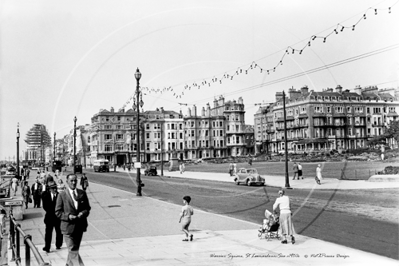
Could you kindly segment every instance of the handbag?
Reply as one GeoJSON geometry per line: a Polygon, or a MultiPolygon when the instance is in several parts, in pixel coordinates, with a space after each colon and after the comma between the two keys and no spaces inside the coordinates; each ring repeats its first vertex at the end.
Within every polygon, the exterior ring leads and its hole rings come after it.
{"type": "Polygon", "coordinates": [[[30,197],[28,197],[28,203],[32,203],[32,198],[30,197]]]}

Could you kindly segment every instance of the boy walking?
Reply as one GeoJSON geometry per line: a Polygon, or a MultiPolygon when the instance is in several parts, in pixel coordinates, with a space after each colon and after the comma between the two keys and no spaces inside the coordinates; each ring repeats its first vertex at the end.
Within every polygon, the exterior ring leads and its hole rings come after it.
{"type": "Polygon", "coordinates": [[[189,226],[191,222],[191,217],[194,213],[193,207],[189,205],[191,198],[190,196],[185,196],[183,197],[183,201],[184,207],[183,205],[182,210],[180,216],[179,223],[182,223],[182,228],[181,230],[185,233],[186,237],[183,241],[192,241],[193,239],[193,235],[191,234],[190,236],[189,227],[189,226]]]}

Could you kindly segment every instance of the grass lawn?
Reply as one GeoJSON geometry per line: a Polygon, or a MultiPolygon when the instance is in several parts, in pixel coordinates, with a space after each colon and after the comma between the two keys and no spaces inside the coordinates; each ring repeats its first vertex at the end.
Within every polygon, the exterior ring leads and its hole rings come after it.
{"type": "MultiPolygon", "coordinates": [[[[316,163],[318,162],[301,163],[303,167],[303,176],[307,178],[315,178],[316,168],[319,163],[322,168],[322,174],[323,178],[332,178],[355,179],[353,180],[360,179],[366,180],[371,176],[382,170],[388,166],[399,166],[399,161],[392,162],[370,161],[358,161],[354,162],[348,161],[350,162],[324,162],[316,163]]],[[[253,162],[252,167],[247,163],[237,163],[237,168],[256,168],[261,175],[270,175],[285,176],[285,163],[284,162],[253,162]]],[[[205,163],[186,165],[186,171],[209,172],[224,173],[228,174],[229,163],[217,164],[203,162],[205,163]]],[[[293,162],[289,162],[288,165],[289,176],[293,177],[293,162]]]]}

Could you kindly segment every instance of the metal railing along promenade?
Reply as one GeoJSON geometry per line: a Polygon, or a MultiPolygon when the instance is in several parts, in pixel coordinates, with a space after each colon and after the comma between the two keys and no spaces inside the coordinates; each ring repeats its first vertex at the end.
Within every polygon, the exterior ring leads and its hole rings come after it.
{"type": "Polygon", "coordinates": [[[49,263],[44,261],[37,248],[33,243],[31,235],[25,233],[15,219],[12,214],[12,209],[10,209],[9,222],[10,227],[9,230],[10,243],[10,247],[12,254],[11,262],[15,261],[16,265],[23,265],[21,261],[21,242],[20,244],[21,236],[24,240],[25,250],[25,266],[31,266],[31,251],[36,259],[37,264],[41,266],[48,265],[52,265],[49,263]]]}

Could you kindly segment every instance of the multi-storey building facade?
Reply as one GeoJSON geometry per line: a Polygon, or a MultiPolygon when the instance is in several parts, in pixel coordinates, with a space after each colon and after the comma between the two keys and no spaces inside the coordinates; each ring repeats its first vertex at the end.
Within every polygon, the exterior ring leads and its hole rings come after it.
{"type": "Polygon", "coordinates": [[[182,114],[172,111],[166,111],[162,107],[153,111],[148,111],[144,112],[145,120],[145,131],[144,135],[145,149],[145,162],[168,160],[174,156],[179,159],[183,159],[184,147],[184,123],[182,114]]]}
{"type": "Polygon", "coordinates": [[[243,101],[241,97],[237,100],[225,102],[224,97],[220,96],[219,99],[215,99],[212,109],[209,104],[202,108],[201,115],[197,114],[197,109],[195,105],[188,110],[188,115],[184,117],[185,125],[185,143],[186,145],[185,158],[189,159],[206,158],[217,158],[233,156],[232,157],[246,155],[247,145],[246,138],[245,113],[243,101]]]}
{"type": "MultiPolygon", "coordinates": [[[[162,108],[140,113],[140,162],[147,162],[168,161],[172,158],[183,160],[206,158],[220,158],[230,156],[238,156],[245,155],[253,150],[253,140],[248,137],[248,129],[245,124],[244,116],[245,112],[242,98],[232,101],[225,102],[224,97],[215,98],[213,108],[209,104],[202,108],[201,114],[197,113],[196,105],[189,109],[187,115],[183,117],[182,113],[167,111],[162,108]]],[[[90,125],[77,127],[77,145],[78,162],[84,165],[91,165],[95,159],[107,159],[112,163],[120,165],[126,164],[136,161],[137,147],[136,129],[137,121],[137,113],[130,109],[126,112],[122,108],[116,113],[113,108],[109,110],[101,110],[92,117],[90,125]]],[[[68,150],[71,155],[73,154],[73,129],[67,137],[68,150]]]]}
{"type": "MultiPolygon", "coordinates": [[[[309,91],[306,86],[298,90],[290,89],[286,98],[287,148],[291,151],[303,152],[309,150],[334,149],[353,149],[365,147],[367,139],[383,134],[384,127],[388,125],[390,121],[397,120],[399,109],[398,92],[392,89],[380,91],[375,87],[362,89],[358,86],[354,92],[343,90],[339,85],[335,90],[327,89],[321,92],[309,91]]],[[[261,107],[255,115],[255,135],[257,144],[257,152],[264,151],[269,152],[280,152],[285,150],[284,143],[284,122],[282,93],[276,93],[276,102],[266,107],[261,107]]]]}
{"type": "MultiPolygon", "coordinates": [[[[137,140],[137,113],[130,109],[125,112],[125,110],[121,109],[117,112],[111,107],[110,111],[103,109],[92,117],[91,121],[92,123],[89,127],[88,132],[87,143],[89,147],[90,161],[92,162],[97,159],[106,159],[115,164],[122,165],[136,161],[137,140]]],[[[143,114],[140,114],[140,119],[139,128],[141,144],[140,145],[140,150],[141,162],[144,158],[143,147],[144,118],[143,114]]]]}

